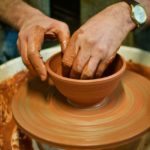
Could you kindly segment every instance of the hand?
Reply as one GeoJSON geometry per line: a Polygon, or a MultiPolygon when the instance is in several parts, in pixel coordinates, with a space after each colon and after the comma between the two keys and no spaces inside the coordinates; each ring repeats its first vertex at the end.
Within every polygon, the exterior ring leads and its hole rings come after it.
{"type": "Polygon", "coordinates": [[[113,59],[122,42],[130,31],[135,27],[135,25],[130,16],[130,7],[124,2],[120,2],[109,7],[97,14],[89,20],[75,32],[69,42],[62,60],[64,69],[65,75],[69,75],[72,78],[76,78],[87,79],[96,78],[100,77],[108,65],[113,59]]]}
{"type": "Polygon", "coordinates": [[[69,31],[68,26],[64,23],[48,17],[41,13],[39,14],[34,15],[30,18],[27,18],[23,23],[20,29],[18,40],[17,42],[18,48],[22,57],[23,62],[32,73],[38,73],[42,80],[45,80],[47,77],[47,73],[46,68],[43,61],[40,56],[39,52],[45,36],[48,38],[53,39],[58,39],[61,45],[62,52],[65,49],[69,39],[69,31]]]}

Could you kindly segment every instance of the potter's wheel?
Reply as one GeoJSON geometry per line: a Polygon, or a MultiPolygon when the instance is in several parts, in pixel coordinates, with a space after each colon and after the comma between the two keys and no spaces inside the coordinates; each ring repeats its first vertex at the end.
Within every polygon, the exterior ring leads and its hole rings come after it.
{"type": "Polygon", "coordinates": [[[127,71],[122,78],[120,86],[116,90],[112,95],[103,102],[102,106],[93,107],[85,109],[76,108],[67,103],[64,97],[57,91],[53,85],[49,86],[45,83],[41,83],[37,78],[29,82],[24,83],[17,95],[15,97],[12,105],[14,117],[19,127],[26,133],[36,139],[47,143],[51,145],[62,147],[91,148],[112,146],[113,145],[122,143],[132,139],[136,137],[140,134],[146,131],[150,128],[150,81],[135,73],[127,71]]]}

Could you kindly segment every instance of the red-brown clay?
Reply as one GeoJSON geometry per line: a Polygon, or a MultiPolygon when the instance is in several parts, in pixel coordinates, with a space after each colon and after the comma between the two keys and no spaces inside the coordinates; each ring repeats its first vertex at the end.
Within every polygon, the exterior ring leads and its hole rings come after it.
{"type": "Polygon", "coordinates": [[[37,79],[32,79],[31,81],[24,83],[14,98],[12,108],[14,117],[19,127],[26,133],[35,139],[45,143],[67,149],[80,149],[84,148],[90,150],[95,148],[100,149],[111,147],[112,148],[119,145],[137,138],[137,137],[150,128],[150,91],[149,93],[150,85],[150,81],[135,73],[130,72],[126,72],[123,76],[121,80],[121,84],[117,88],[109,97],[109,101],[104,104],[103,103],[103,107],[94,107],[81,109],[73,106],[67,103],[66,98],[57,91],[53,84],[48,86],[47,82],[46,84],[37,79]]]}
{"type": "Polygon", "coordinates": [[[61,63],[61,53],[58,53],[53,56],[47,61],[46,66],[50,77],[49,78],[50,81],[52,79],[56,87],[60,93],[67,97],[69,101],[80,106],[90,106],[100,102],[105,98],[111,94],[115,89],[118,85],[122,76],[123,72],[124,74],[126,64],[123,58],[118,54],[117,53],[116,57],[113,62],[112,62],[104,73],[103,77],[98,79],[84,80],[72,79],[65,77],[62,76],[61,63]]]}

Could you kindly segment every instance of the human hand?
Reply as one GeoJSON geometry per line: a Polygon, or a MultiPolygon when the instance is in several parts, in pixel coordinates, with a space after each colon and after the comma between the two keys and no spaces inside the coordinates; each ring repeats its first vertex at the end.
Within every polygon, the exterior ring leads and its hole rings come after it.
{"type": "Polygon", "coordinates": [[[120,46],[123,41],[127,35],[135,26],[135,25],[130,16],[130,7],[125,2],[122,2],[115,4],[107,8],[90,19],[74,33],[65,51],[62,62],[63,62],[63,68],[66,76],[70,76],[72,78],[76,78],[87,79],[96,78],[100,77],[108,65],[113,59],[115,57],[116,53],[120,46]]]}
{"type": "Polygon", "coordinates": [[[41,48],[42,42],[43,44],[44,37],[52,39],[58,39],[61,45],[61,48],[63,52],[69,40],[69,30],[68,26],[64,23],[48,17],[43,14],[39,12],[38,14],[35,14],[31,17],[26,19],[23,23],[20,29],[18,40],[17,42],[18,48],[22,57],[22,59],[24,63],[30,71],[34,74],[36,73],[37,74],[40,76],[42,80],[45,80],[47,77],[47,73],[46,68],[42,59],[39,52],[41,48]]]}

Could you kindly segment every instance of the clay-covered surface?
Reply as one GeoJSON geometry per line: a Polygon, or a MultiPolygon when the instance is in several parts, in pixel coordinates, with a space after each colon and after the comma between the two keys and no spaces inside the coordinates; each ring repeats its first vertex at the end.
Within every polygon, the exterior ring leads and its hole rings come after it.
{"type": "Polygon", "coordinates": [[[84,147],[92,148],[97,147],[107,147],[113,145],[119,144],[122,142],[126,142],[136,137],[142,133],[147,131],[150,126],[150,103],[149,99],[150,95],[149,88],[150,90],[150,82],[145,78],[139,75],[132,72],[127,71],[122,78],[121,83],[113,94],[107,98],[101,106],[94,107],[86,109],[81,109],[73,106],[67,103],[64,97],[55,89],[54,85],[48,86],[47,87],[47,83],[43,83],[37,79],[31,80],[23,84],[18,93],[15,97],[13,103],[13,111],[15,119],[23,131],[40,141],[46,142],[55,146],[66,147],[75,147],[79,148],[84,147]]]}
{"type": "MultiPolygon", "coordinates": [[[[0,148],[3,150],[28,150],[32,149],[31,143],[31,139],[26,136],[18,131],[18,128],[16,128],[16,125],[12,117],[11,105],[12,99],[15,93],[18,91],[19,87],[23,81],[27,79],[26,77],[26,73],[25,72],[21,72],[16,74],[11,78],[5,81],[0,83],[0,116],[1,120],[0,121],[0,148]],[[3,115],[3,119],[2,117],[3,115]]],[[[138,73],[143,75],[149,79],[150,79],[150,67],[147,67],[143,65],[132,63],[134,62],[130,62],[130,64],[127,64],[127,68],[137,72],[138,73]]],[[[144,137],[139,143],[139,146],[138,146],[140,150],[143,150],[143,147],[147,147],[148,145],[144,142],[146,141],[144,137]],[[142,145],[142,149],[141,147],[142,145]]],[[[126,149],[130,149],[129,147],[126,149]]]]}
{"type": "Polygon", "coordinates": [[[32,150],[31,141],[31,139],[30,139],[19,131],[15,122],[12,115],[11,105],[12,103],[12,99],[15,94],[18,93],[18,90],[22,82],[23,82],[28,79],[27,74],[27,72],[26,71],[22,71],[7,80],[0,83],[0,149],[5,150],[32,150]]]}
{"type": "Polygon", "coordinates": [[[127,61],[126,65],[127,63],[127,69],[137,73],[145,77],[150,80],[150,67],[146,66],[142,64],[136,63],[131,60],[129,61],[127,61]]]}

